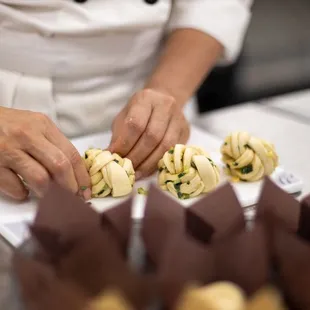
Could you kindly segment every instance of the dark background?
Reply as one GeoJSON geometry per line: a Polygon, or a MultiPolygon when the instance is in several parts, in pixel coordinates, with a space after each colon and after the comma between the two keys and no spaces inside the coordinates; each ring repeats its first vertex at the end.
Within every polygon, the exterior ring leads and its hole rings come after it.
{"type": "Polygon", "coordinates": [[[248,101],[256,100],[300,90],[310,87],[310,0],[254,0],[251,23],[246,36],[243,50],[237,62],[233,65],[228,67],[216,68],[203,83],[197,94],[200,113],[215,109],[248,101]]]}

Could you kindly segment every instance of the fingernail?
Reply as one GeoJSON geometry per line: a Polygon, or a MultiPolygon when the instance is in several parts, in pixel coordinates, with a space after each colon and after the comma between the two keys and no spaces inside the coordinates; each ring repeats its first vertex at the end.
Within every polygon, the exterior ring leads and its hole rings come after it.
{"type": "Polygon", "coordinates": [[[135,178],[136,180],[140,180],[143,176],[143,174],[139,171],[138,170],[135,174],[135,178]]]}
{"type": "Polygon", "coordinates": [[[83,195],[85,199],[86,200],[90,200],[91,198],[92,193],[90,188],[88,188],[84,191],[83,195]]]}

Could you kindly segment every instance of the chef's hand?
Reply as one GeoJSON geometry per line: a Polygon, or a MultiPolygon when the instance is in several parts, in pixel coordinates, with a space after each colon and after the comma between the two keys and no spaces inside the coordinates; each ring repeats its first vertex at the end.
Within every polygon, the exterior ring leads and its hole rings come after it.
{"type": "Polygon", "coordinates": [[[113,122],[112,131],[112,140],[109,148],[112,152],[116,152],[122,156],[131,159],[136,170],[136,175],[137,179],[146,177],[153,173],[157,167],[157,163],[168,149],[178,143],[186,143],[189,137],[189,125],[184,116],[182,109],[171,96],[156,90],[150,89],[144,89],[135,94],[131,99],[128,104],[120,113],[113,122]]]}
{"type": "Polygon", "coordinates": [[[85,166],[77,150],[60,131],[50,119],[42,114],[33,112],[0,107],[0,192],[15,199],[22,200],[28,196],[28,190],[18,176],[22,177],[30,189],[39,197],[43,195],[51,179],[75,193],[83,194],[86,199],[90,199],[90,190],[85,190],[84,187],[90,188],[90,179],[85,166]],[[84,190],[81,190],[82,185],[84,190]]]}

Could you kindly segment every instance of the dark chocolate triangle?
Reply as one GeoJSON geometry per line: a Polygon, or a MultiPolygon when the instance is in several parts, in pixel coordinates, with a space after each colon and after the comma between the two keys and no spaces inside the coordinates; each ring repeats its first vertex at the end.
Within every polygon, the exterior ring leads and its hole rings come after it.
{"type": "Polygon", "coordinates": [[[268,219],[269,224],[271,219],[275,224],[278,223],[277,225],[282,225],[290,231],[297,232],[299,223],[300,213],[300,206],[298,201],[292,196],[287,193],[276,185],[270,178],[266,177],[264,180],[264,182],[261,194],[259,201],[257,205],[257,214],[256,219],[264,221],[268,217],[268,219]]]}
{"type": "Polygon", "coordinates": [[[210,224],[206,222],[200,217],[193,212],[189,212],[189,209],[185,209],[185,228],[186,232],[196,240],[203,243],[207,244],[210,243],[212,237],[215,231],[213,227],[210,224]]]}
{"type": "Polygon", "coordinates": [[[245,221],[243,211],[232,187],[229,183],[227,183],[200,200],[189,208],[187,212],[192,212],[193,213],[207,223],[215,230],[211,239],[218,239],[224,237],[240,230],[245,227],[245,221]]]}
{"type": "Polygon", "coordinates": [[[54,274],[52,270],[46,265],[36,261],[31,258],[24,257],[18,253],[13,256],[13,267],[15,275],[18,280],[19,287],[23,304],[25,310],[52,310],[56,309],[63,310],[83,310],[86,302],[83,292],[76,290],[76,288],[68,283],[61,282],[54,274]]]}
{"type": "Polygon", "coordinates": [[[52,182],[47,192],[43,198],[39,200],[38,209],[34,224],[51,229],[62,234],[66,234],[73,227],[80,227],[99,225],[100,221],[100,217],[96,211],[95,211],[87,204],[74,194],[64,189],[55,183],[52,182]]]}
{"type": "Polygon", "coordinates": [[[179,296],[186,287],[192,285],[203,285],[214,280],[215,275],[214,254],[212,249],[196,241],[183,233],[175,232],[169,236],[164,254],[161,259],[158,274],[160,284],[161,294],[163,297],[165,306],[170,309],[174,309],[174,306],[179,296]]]}
{"type": "Polygon", "coordinates": [[[176,230],[184,230],[184,208],[160,189],[154,185],[151,184],[148,197],[145,208],[145,213],[142,222],[142,228],[141,233],[146,250],[153,263],[156,265],[161,257],[165,244],[170,233],[176,230]]]}
{"type": "Polygon", "coordinates": [[[47,228],[37,225],[33,225],[29,227],[32,236],[37,240],[41,249],[39,249],[37,249],[36,257],[45,261],[48,261],[53,264],[57,262],[57,260],[69,250],[72,245],[71,242],[67,242],[63,239],[59,233],[47,228]],[[43,252],[41,253],[42,248],[43,252]]]}
{"type": "Polygon", "coordinates": [[[123,293],[124,297],[132,303],[136,309],[140,309],[140,305],[147,303],[151,292],[150,283],[146,281],[144,277],[139,276],[132,271],[119,250],[119,246],[116,241],[98,227],[94,227],[93,230],[81,237],[73,249],[66,255],[62,256],[59,263],[56,267],[56,274],[60,279],[73,282],[78,287],[85,291],[88,297],[92,298],[100,294],[109,288],[116,289],[123,293]]]}
{"type": "Polygon", "coordinates": [[[305,241],[298,237],[298,236],[283,229],[277,228],[274,232],[273,244],[275,256],[276,267],[281,281],[282,287],[287,295],[290,302],[296,309],[310,309],[310,296],[309,292],[310,282],[310,245],[305,241]]]}
{"type": "Polygon", "coordinates": [[[243,231],[214,245],[216,253],[216,265],[217,281],[230,281],[235,283],[245,290],[249,295],[255,292],[269,280],[269,256],[265,231],[264,226],[257,224],[252,231],[243,231]]]}
{"type": "Polygon", "coordinates": [[[101,216],[101,220],[103,227],[107,227],[112,229],[115,233],[116,236],[119,240],[123,251],[126,252],[131,234],[132,218],[132,198],[130,198],[125,201],[119,205],[104,212],[101,216]]]}
{"type": "Polygon", "coordinates": [[[300,214],[298,231],[298,235],[309,242],[310,242],[310,195],[306,197],[301,201],[301,207],[300,214]]]}

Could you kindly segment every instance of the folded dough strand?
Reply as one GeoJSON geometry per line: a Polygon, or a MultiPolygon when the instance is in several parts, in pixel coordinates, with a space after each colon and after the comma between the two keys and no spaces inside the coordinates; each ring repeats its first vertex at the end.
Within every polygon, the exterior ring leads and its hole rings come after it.
{"type": "Polygon", "coordinates": [[[227,167],[226,172],[230,175],[244,181],[255,181],[259,180],[265,176],[270,176],[274,171],[278,165],[278,156],[273,145],[261,139],[252,136],[245,132],[234,132],[226,138],[221,148],[222,158],[227,167]]]}
{"type": "Polygon", "coordinates": [[[113,154],[108,151],[99,149],[90,148],[85,153],[83,158],[87,169],[91,177],[92,191],[92,197],[97,198],[102,198],[111,194],[114,197],[118,197],[125,196],[131,193],[135,182],[135,172],[131,160],[126,158],[122,158],[117,154],[113,154]]]}
{"type": "Polygon", "coordinates": [[[196,197],[202,193],[206,193],[214,189],[219,182],[220,178],[219,168],[215,164],[206,152],[201,148],[197,146],[186,146],[178,143],[174,148],[172,148],[164,154],[163,158],[159,161],[158,166],[159,171],[158,180],[159,185],[163,190],[168,191],[177,198],[186,199],[196,197]]]}

